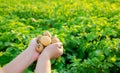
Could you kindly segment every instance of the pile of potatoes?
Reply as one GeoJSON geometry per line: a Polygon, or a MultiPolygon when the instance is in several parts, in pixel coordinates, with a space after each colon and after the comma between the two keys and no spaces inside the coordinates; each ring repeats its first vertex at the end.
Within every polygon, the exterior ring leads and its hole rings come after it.
{"type": "Polygon", "coordinates": [[[38,45],[36,49],[37,52],[41,53],[44,48],[51,44],[56,43],[61,41],[56,37],[52,36],[50,32],[48,31],[43,31],[45,32],[41,35],[37,37],[37,41],[38,45]]]}

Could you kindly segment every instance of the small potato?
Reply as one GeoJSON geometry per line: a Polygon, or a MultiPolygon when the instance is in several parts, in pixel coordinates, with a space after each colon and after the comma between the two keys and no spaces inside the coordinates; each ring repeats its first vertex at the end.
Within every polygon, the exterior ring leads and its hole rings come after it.
{"type": "Polygon", "coordinates": [[[52,37],[52,43],[56,43],[61,41],[56,37],[52,37]]]}
{"type": "Polygon", "coordinates": [[[40,43],[41,36],[40,34],[37,38],[37,43],[40,43]]]}
{"type": "Polygon", "coordinates": [[[37,48],[36,49],[37,52],[41,53],[44,48],[44,46],[40,43],[39,43],[37,48]]]}
{"type": "Polygon", "coordinates": [[[51,38],[47,36],[42,36],[40,40],[42,42],[40,43],[44,45],[45,46],[49,46],[47,45],[51,44],[51,38]]]}
{"type": "Polygon", "coordinates": [[[45,31],[43,34],[43,36],[46,36],[51,37],[51,33],[49,31],[45,31]]]}

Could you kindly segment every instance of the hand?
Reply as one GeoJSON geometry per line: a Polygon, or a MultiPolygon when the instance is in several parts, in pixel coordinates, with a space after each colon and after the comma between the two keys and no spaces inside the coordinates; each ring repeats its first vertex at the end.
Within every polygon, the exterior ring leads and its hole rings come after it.
{"type": "Polygon", "coordinates": [[[63,53],[63,47],[61,42],[57,43],[55,43],[48,46],[44,49],[42,53],[46,54],[44,55],[46,56],[50,59],[56,58],[62,55],[63,53]]]}
{"type": "Polygon", "coordinates": [[[39,54],[36,50],[37,45],[36,38],[32,39],[27,49],[25,50],[14,59],[9,63],[3,67],[4,72],[7,73],[23,73],[24,70],[32,63],[38,59],[39,55],[39,54]]]}
{"type": "Polygon", "coordinates": [[[36,39],[37,41],[37,38],[33,38],[30,42],[28,46],[27,50],[33,54],[34,55],[34,59],[38,59],[39,55],[40,54],[36,51],[37,45],[38,45],[36,39]]]}
{"type": "Polygon", "coordinates": [[[28,48],[33,49],[34,49],[34,51],[37,46],[37,38],[33,38],[30,42],[28,46],[28,48]]]}

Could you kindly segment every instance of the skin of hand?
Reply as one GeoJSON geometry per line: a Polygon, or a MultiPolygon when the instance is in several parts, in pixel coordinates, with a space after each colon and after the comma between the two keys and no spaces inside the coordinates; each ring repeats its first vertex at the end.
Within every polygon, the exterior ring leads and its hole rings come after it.
{"type": "Polygon", "coordinates": [[[45,53],[48,57],[50,59],[52,59],[57,58],[63,54],[63,47],[61,42],[57,42],[59,43],[54,43],[46,47],[44,51],[42,52],[45,53]]]}
{"type": "Polygon", "coordinates": [[[35,71],[35,73],[51,73],[51,64],[50,59],[52,59],[57,58],[63,54],[63,48],[62,43],[58,42],[60,43],[55,43],[50,45],[45,48],[39,57],[37,63],[35,71]]]}
{"type": "Polygon", "coordinates": [[[1,67],[0,68],[0,73],[4,73],[1,67]]]}
{"type": "Polygon", "coordinates": [[[36,51],[36,47],[38,46],[37,42],[37,38],[33,38],[29,44],[27,49],[30,50],[34,52],[34,58],[33,56],[34,60],[37,60],[40,54],[36,51]]]}
{"type": "Polygon", "coordinates": [[[36,49],[37,45],[36,38],[32,39],[28,46],[29,47],[25,50],[14,59],[9,63],[3,67],[3,69],[4,73],[21,73],[32,63],[38,59],[39,55],[40,54],[36,51],[35,47],[36,49]]]}

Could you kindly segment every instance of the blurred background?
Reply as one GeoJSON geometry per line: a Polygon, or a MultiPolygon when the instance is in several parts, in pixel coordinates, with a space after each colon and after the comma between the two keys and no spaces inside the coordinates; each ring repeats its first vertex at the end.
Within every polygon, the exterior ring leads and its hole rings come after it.
{"type": "MultiPolygon", "coordinates": [[[[63,43],[64,47],[64,52],[63,56],[55,60],[52,60],[52,73],[116,73],[120,72],[120,0],[0,0],[0,66],[2,67],[13,59],[25,49],[28,45],[31,39],[37,36],[43,32],[45,30],[49,30],[53,35],[57,34],[57,35],[63,43]]],[[[36,63],[35,61],[34,63],[27,68],[24,73],[33,73],[36,63]]]]}

